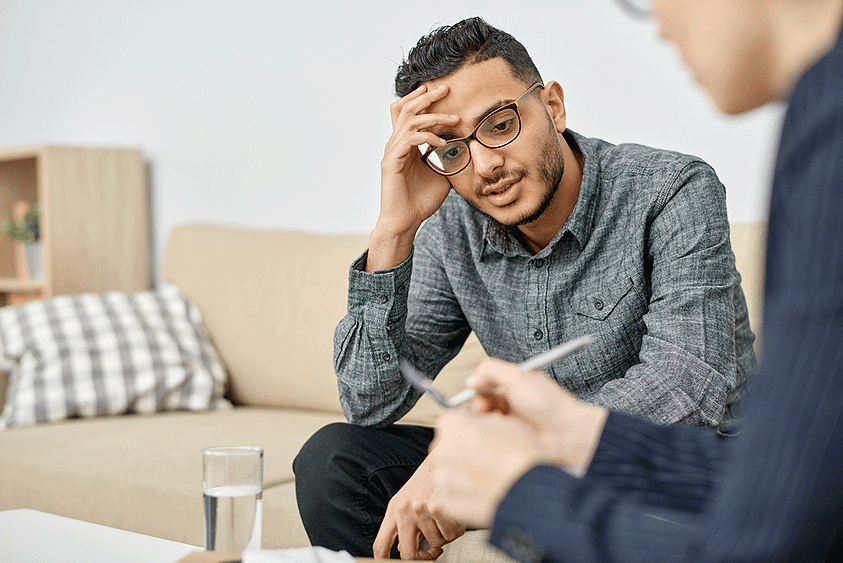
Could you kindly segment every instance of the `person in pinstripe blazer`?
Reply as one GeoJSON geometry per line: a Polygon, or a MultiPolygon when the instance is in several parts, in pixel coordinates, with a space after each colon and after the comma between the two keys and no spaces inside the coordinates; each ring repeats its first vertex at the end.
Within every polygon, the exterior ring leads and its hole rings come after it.
{"type": "Polygon", "coordinates": [[[654,0],[654,12],[664,37],[677,44],[686,63],[721,111],[736,115],[776,100],[788,101],[775,170],[770,207],[765,296],[765,355],[749,396],[743,427],[737,436],[726,439],[702,428],[659,426],[635,417],[580,403],[544,376],[494,359],[479,366],[469,385],[478,390],[497,388],[497,393],[479,396],[470,411],[445,413],[438,424],[431,455],[437,490],[433,505],[444,514],[476,527],[491,527],[490,542],[521,561],[843,561],[843,35],[843,0],[654,0]]]}

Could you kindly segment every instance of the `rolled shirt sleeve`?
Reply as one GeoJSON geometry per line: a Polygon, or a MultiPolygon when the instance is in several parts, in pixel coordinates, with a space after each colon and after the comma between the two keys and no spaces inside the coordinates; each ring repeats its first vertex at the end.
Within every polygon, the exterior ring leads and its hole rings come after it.
{"type": "MultiPolygon", "coordinates": [[[[438,316],[415,315],[416,330],[405,330],[413,264],[415,257],[415,250],[408,259],[394,268],[373,273],[365,272],[367,252],[354,262],[349,273],[348,313],[337,326],[334,337],[334,362],[341,401],[346,418],[352,423],[376,426],[388,425],[400,419],[418,400],[420,393],[409,385],[399,373],[397,363],[399,358],[406,358],[427,374],[437,374],[446,363],[456,355],[471,331],[454,299],[439,299],[435,308],[438,316]],[[453,320],[447,328],[434,320],[443,317],[453,320]]],[[[421,298],[416,290],[414,300],[431,304],[432,298],[421,298]]]]}

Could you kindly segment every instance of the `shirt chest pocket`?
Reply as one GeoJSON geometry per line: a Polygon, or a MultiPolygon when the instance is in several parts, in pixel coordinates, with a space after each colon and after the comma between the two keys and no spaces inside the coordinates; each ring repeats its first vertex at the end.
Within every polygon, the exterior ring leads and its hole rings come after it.
{"type": "Polygon", "coordinates": [[[579,398],[585,398],[599,391],[606,382],[623,376],[630,366],[637,364],[642,335],[647,330],[643,318],[647,309],[647,303],[636,289],[632,278],[627,275],[620,275],[612,280],[593,284],[573,299],[572,306],[578,333],[592,335],[595,339],[594,344],[573,358],[577,367],[576,380],[566,384],[579,398]]]}
{"type": "Polygon", "coordinates": [[[628,276],[620,276],[610,283],[604,283],[578,295],[571,304],[575,313],[591,319],[602,321],[607,319],[612,312],[617,308],[619,304],[633,289],[633,280],[628,276]]]}

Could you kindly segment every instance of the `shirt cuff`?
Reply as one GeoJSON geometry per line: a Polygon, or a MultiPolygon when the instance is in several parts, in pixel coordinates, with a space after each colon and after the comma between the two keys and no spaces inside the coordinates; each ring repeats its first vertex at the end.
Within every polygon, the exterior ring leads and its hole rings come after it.
{"type": "Polygon", "coordinates": [[[391,324],[398,320],[402,319],[406,316],[408,291],[411,277],[413,253],[402,263],[392,268],[371,273],[365,271],[368,254],[368,249],[352,263],[349,274],[348,310],[351,315],[364,318],[367,322],[384,323],[391,324]]]}

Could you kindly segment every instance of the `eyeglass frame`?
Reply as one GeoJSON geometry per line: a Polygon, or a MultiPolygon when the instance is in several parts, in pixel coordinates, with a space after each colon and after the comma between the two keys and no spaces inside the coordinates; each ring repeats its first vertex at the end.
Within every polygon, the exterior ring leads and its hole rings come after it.
{"type": "Polygon", "coordinates": [[[525,99],[538,87],[545,88],[541,82],[536,82],[513,102],[500,107],[496,109],[484,117],[474,129],[470,135],[461,138],[448,140],[446,144],[457,143],[464,143],[468,149],[469,157],[464,166],[458,170],[450,173],[442,171],[437,168],[428,161],[429,156],[435,151],[445,147],[431,147],[423,153],[421,160],[434,172],[443,176],[452,176],[461,172],[472,162],[472,158],[469,144],[471,140],[475,140],[483,146],[490,149],[498,149],[508,145],[517,139],[520,134],[522,127],[522,121],[518,107],[521,102],[525,99]],[[514,111],[518,120],[518,130],[514,136],[509,140],[502,144],[494,146],[488,145],[476,136],[479,129],[484,123],[498,113],[510,109],[514,111]]]}

